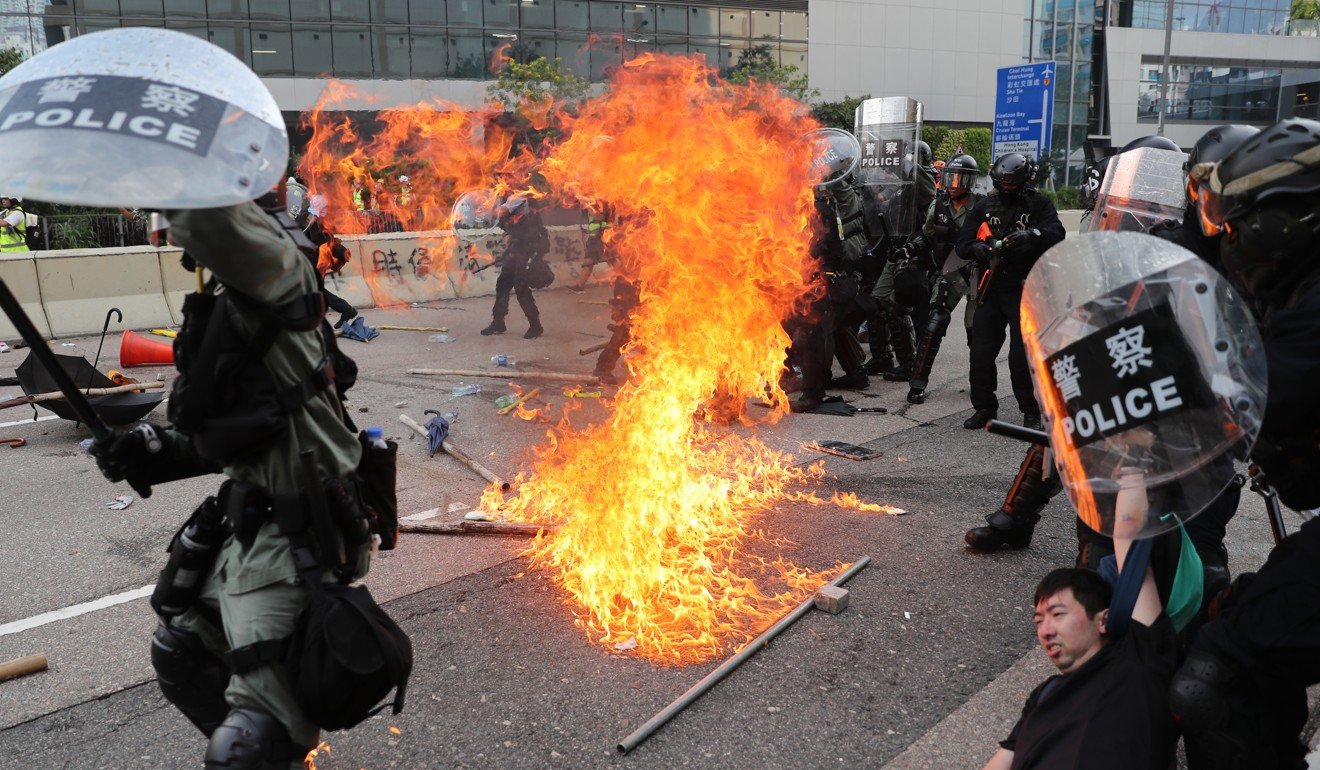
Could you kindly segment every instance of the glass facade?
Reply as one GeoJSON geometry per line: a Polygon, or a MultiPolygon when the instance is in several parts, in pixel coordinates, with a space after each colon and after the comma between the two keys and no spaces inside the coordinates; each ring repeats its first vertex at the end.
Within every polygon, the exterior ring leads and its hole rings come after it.
{"type": "Polygon", "coordinates": [[[807,16],[805,12],[609,2],[600,0],[215,0],[0,0],[0,47],[15,47],[29,56],[73,36],[121,26],[163,26],[205,39],[233,53],[264,77],[420,78],[489,78],[489,64],[501,46],[511,46],[512,55],[559,57],[579,74],[601,81],[611,66],[647,51],[703,54],[716,66],[727,67],[752,46],[767,46],[774,61],[806,70],[807,16]]]}
{"type": "Polygon", "coordinates": [[[1023,60],[1029,62],[1055,61],[1057,65],[1054,95],[1053,124],[1049,162],[1055,185],[1072,186],[1080,185],[1085,169],[1084,144],[1090,129],[1097,88],[1093,86],[1092,62],[1097,30],[1103,29],[1103,0],[1024,0],[1023,60]]]}
{"type": "MultiPolygon", "coordinates": [[[[1197,121],[1215,124],[1230,123],[1274,123],[1278,115],[1282,70],[1242,67],[1214,67],[1174,62],[1170,65],[1170,81],[1167,94],[1168,109],[1166,121],[1197,121]]],[[[1158,61],[1142,64],[1140,75],[1138,121],[1154,123],[1158,121],[1161,65],[1158,61]]]]}
{"type": "MultiPolygon", "coordinates": [[[[1214,32],[1238,34],[1279,35],[1287,34],[1291,0],[1246,0],[1208,1],[1201,2],[1174,2],[1174,31],[1214,32]]],[[[1167,23],[1168,0],[1132,0],[1131,26],[1138,28],[1164,29],[1167,23]]]]}

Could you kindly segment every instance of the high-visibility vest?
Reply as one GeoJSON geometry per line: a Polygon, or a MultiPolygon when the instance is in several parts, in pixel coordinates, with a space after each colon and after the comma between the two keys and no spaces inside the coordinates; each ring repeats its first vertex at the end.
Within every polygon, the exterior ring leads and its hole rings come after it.
{"type": "Polygon", "coordinates": [[[29,250],[26,240],[26,217],[20,205],[0,212],[0,216],[6,216],[11,213],[16,212],[20,214],[20,220],[17,226],[0,228],[0,252],[16,252],[29,250]]]}

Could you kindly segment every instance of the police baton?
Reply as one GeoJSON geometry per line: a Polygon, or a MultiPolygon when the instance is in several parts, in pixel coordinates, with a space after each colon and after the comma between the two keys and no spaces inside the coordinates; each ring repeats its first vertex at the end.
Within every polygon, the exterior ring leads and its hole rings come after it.
{"type": "MultiPolygon", "coordinates": [[[[111,438],[112,432],[101,419],[83,393],[79,390],[69,374],[61,365],[4,280],[0,278],[0,308],[11,321],[38,361],[49,373],[58,389],[82,423],[88,427],[96,441],[101,442],[111,438]]],[[[150,485],[126,479],[135,491],[145,498],[151,495],[150,485]]]]}
{"type": "Polygon", "coordinates": [[[1048,446],[1050,442],[1048,434],[1042,430],[1033,429],[1011,423],[1000,421],[992,418],[985,426],[987,432],[1032,444],[1036,444],[1048,446]]]}

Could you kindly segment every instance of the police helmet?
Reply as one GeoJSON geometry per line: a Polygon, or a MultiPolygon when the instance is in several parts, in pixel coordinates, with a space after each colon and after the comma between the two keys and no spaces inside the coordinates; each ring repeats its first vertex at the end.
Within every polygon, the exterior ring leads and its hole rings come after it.
{"type": "Polygon", "coordinates": [[[5,195],[0,195],[0,199],[10,200],[16,203],[21,203],[23,199],[22,196],[3,194],[5,195]]]}
{"type": "Polygon", "coordinates": [[[1118,152],[1121,153],[1140,148],[1150,148],[1177,151],[1181,152],[1181,148],[1173,141],[1163,136],[1152,135],[1150,136],[1140,137],[1131,141],[1122,147],[1118,152]]]}
{"type": "Polygon", "coordinates": [[[942,173],[942,186],[952,197],[960,198],[971,190],[979,173],[979,166],[972,156],[965,154],[957,154],[951,158],[944,165],[942,173]]]}
{"type": "Polygon", "coordinates": [[[1200,209],[1204,226],[1228,234],[1221,247],[1225,267],[1235,284],[1249,295],[1260,296],[1291,272],[1287,266],[1316,254],[1315,239],[1320,236],[1320,122],[1307,119],[1287,119],[1246,139],[1217,163],[1202,162],[1191,170],[1201,186],[1200,209]]]}
{"type": "Polygon", "coordinates": [[[918,165],[925,167],[931,167],[933,160],[933,153],[928,143],[923,140],[919,140],[916,144],[917,148],[917,157],[918,165]]]}
{"type": "MultiPolygon", "coordinates": [[[[1215,163],[1225,158],[1229,153],[1246,140],[1259,133],[1260,129],[1253,126],[1238,124],[1226,124],[1209,130],[1194,144],[1188,156],[1185,167],[1189,171],[1200,163],[1215,163]]],[[[1197,204],[1200,196],[1200,178],[1188,172],[1186,183],[1189,203],[1197,204]]],[[[1214,227],[1203,223],[1203,229],[1214,230],[1214,227]]]]}
{"type": "Polygon", "coordinates": [[[996,160],[992,167],[990,176],[995,189],[1002,193],[1014,194],[1020,192],[1021,188],[1031,180],[1034,174],[1033,163],[1023,155],[1019,153],[1009,153],[996,160]]]}
{"type": "Polygon", "coordinates": [[[407,175],[400,175],[398,178],[398,182],[405,184],[410,183],[410,177],[407,175]]]}
{"type": "Polygon", "coordinates": [[[528,197],[524,195],[514,195],[510,197],[499,207],[498,212],[500,219],[509,218],[519,218],[530,211],[530,203],[528,197]]]}

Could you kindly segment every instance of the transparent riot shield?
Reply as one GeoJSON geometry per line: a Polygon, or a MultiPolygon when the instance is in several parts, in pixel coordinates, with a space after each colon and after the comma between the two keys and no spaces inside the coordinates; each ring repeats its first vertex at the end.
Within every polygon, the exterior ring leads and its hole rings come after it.
{"type": "Polygon", "coordinates": [[[253,199],[272,189],[283,177],[289,152],[285,123],[271,94],[252,70],[228,52],[194,36],[171,30],[134,27],[83,35],[45,50],[0,78],[0,143],[10,161],[0,165],[0,188],[39,200],[78,205],[159,209],[217,207],[253,199]]]}
{"type": "Polygon", "coordinates": [[[1034,380],[1065,489],[1082,521],[1102,534],[1146,538],[1169,530],[1203,510],[1233,480],[1235,460],[1245,459],[1257,435],[1266,403],[1266,366],[1261,338],[1246,306],[1227,281],[1189,251],[1164,240],[1129,232],[1097,232],[1070,238],[1046,252],[1032,270],[1024,286],[1021,323],[1034,380]]]}
{"type": "Polygon", "coordinates": [[[857,172],[861,181],[874,193],[890,233],[896,236],[910,236],[920,228],[925,211],[918,212],[917,199],[919,194],[915,165],[906,159],[914,157],[921,132],[922,108],[920,103],[908,97],[885,97],[865,100],[857,109],[855,116],[855,134],[861,145],[861,160],[857,172]]]}
{"type": "Polygon", "coordinates": [[[1144,232],[1165,219],[1182,220],[1186,203],[1185,166],[1186,154],[1178,151],[1152,148],[1138,148],[1114,156],[1109,160],[1089,221],[1089,231],[1125,231],[1144,232]]]}

